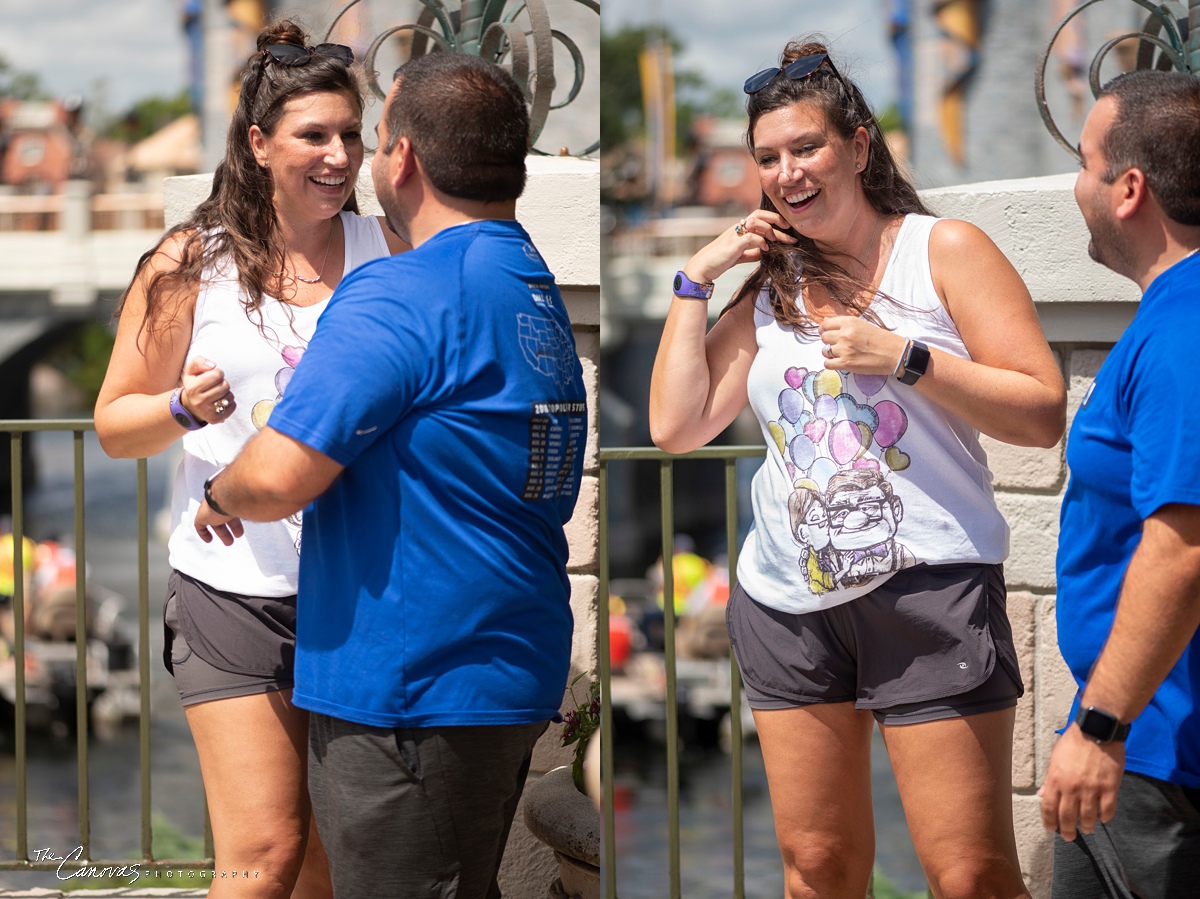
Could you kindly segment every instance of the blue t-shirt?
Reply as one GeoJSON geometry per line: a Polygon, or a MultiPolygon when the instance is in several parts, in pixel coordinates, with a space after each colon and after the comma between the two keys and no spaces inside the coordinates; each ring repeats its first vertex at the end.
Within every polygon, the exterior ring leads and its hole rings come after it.
{"type": "MultiPolygon", "coordinates": [[[[1145,292],[1134,320],[1108,355],[1074,420],[1066,449],[1070,479],[1062,507],[1057,569],[1057,614],[1059,647],[1081,690],[1111,631],[1123,577],[1141,537],[1143,521],[1166,504],[1200,505],[1200,450],[1185,399],[1200,380],[1200,354],[1196,350],[1196,336],[1200,331],[1200,255],[1180,262],[1158,276],[1145,292]]],[[[1196,635],[1151,701],[1133,723],[1127,742],[1126,770],[1193,788],[1200,788],[1200,664],[1200,635],[1196,635]]]]}
{"type": "Polygon", "coordinates": [[[582,471],[586,429],[585,392],[568,316],[553,277],[523,228],[514,221],[492,220],[449,227],[411,252],[366,264],[342,280],[269,425],[347,466],[334,485],[305,511],[302,537],[294,700],[302,708],[373,726],[498,725],[548,720],[557,714],[568,674],[572,627],[563,525],[572,515],[582,471]]]}

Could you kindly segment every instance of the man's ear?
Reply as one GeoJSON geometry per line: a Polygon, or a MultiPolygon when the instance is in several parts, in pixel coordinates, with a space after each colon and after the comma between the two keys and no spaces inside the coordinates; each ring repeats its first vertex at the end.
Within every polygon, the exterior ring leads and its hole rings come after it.
{"type": "Polygon", "coordinates": [[[405,136],[400,136],[393,151],[389,156],[389,175],[393,187],[399,187],[416,174],[417,168],[416,160],[410,140],[405,136]]]}
{"type": "Polygon", "coordinates": [[[1135,215],[1149,197],[1149,189],[1144,172],[1138,168],[1131,168],[1126,171],[1118,178],[1113,187],[1115,192],[1114,202],[1115,206],[1113,215],[1118,219],[1128,219],[1135,215]]]}

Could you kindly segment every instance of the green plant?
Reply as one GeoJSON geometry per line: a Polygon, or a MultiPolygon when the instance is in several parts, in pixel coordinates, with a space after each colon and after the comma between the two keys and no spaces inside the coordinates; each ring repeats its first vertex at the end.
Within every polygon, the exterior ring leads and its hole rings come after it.
{"type": "Polygon", "coordinates": [[[598,680],[591,681],[584,699],[581,703],[575,692],[575,685],[586,675],[581,672],[571,683],[569,688],[575,708],[565,713],[562,737],[562,746],[575,745],[572,773],[575,785],[580,792],[586,792],[583,777],[583,762],[589,740],[599,727],[601,710],[600,685],[598,680]]]}
{"type": "Polygon", "coordinates": [[[926,899],[930,895],[926,890],[912,891],[902,890],[877,867],[874,869],[873,890],[870,895],[875,899],[926,899]]]}

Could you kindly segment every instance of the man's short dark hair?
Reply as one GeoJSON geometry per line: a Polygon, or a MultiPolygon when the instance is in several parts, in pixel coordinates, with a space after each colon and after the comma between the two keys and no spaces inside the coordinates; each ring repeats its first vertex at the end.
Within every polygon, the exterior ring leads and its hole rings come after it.
{"type": "Polygon", "coordinates": [[[387,141],[381,152],[391,153],[400,137],[407,137],[434,187],[452,197],[489,202],[515,200],[523,192],[526,176],[525,160],[529,138],[529,116],[524,95],[510,74],[498,66],[472,55],[437,51],[408,61],[394,75],[401,85],[387,111],[387,141]]]}
{"type": "Polygon", "coordinates": [[[1117,105],[1116,117],[1099,144],[1106,166],[1101,180],[1110,184],[1132,167],[1141,170],[1155,199],[1172,221],[1189,226],[1200,225],[1200,77],[1183,73],[1142,70],[1117,76],[1104,87],[1099,96],[1113,96],[1117,105]]]}

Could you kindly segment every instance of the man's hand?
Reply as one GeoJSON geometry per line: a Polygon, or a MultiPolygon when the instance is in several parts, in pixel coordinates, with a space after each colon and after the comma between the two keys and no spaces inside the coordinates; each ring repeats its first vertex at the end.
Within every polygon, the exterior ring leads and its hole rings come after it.
{"type": "Polygon", "coordinates": [[[1085,736],[1076,724],[1070,724],[1053,750],[1047,774],[1038,794],[1041,798],[1043,825],[1049,831],[1057,830],[1065,841],[1074,841],[1077,829],[1088,835],[1094,831],[1097,821],[1108,822],[1115,814],[1118,790],[1124,770],[1125,752],[1124,743],[1116,742],[1099,744],[1085,736]]]}
{"type": "Polygon", "coordinates": [[[226,546],[232,545],[235,539],[243,536],[244,532],[243,524],[240,518],[222,515],[214,511],[206,501],[202,500],[194,522],[197,533],[205,543],[211,542],[213,534],[226,546]]]}

